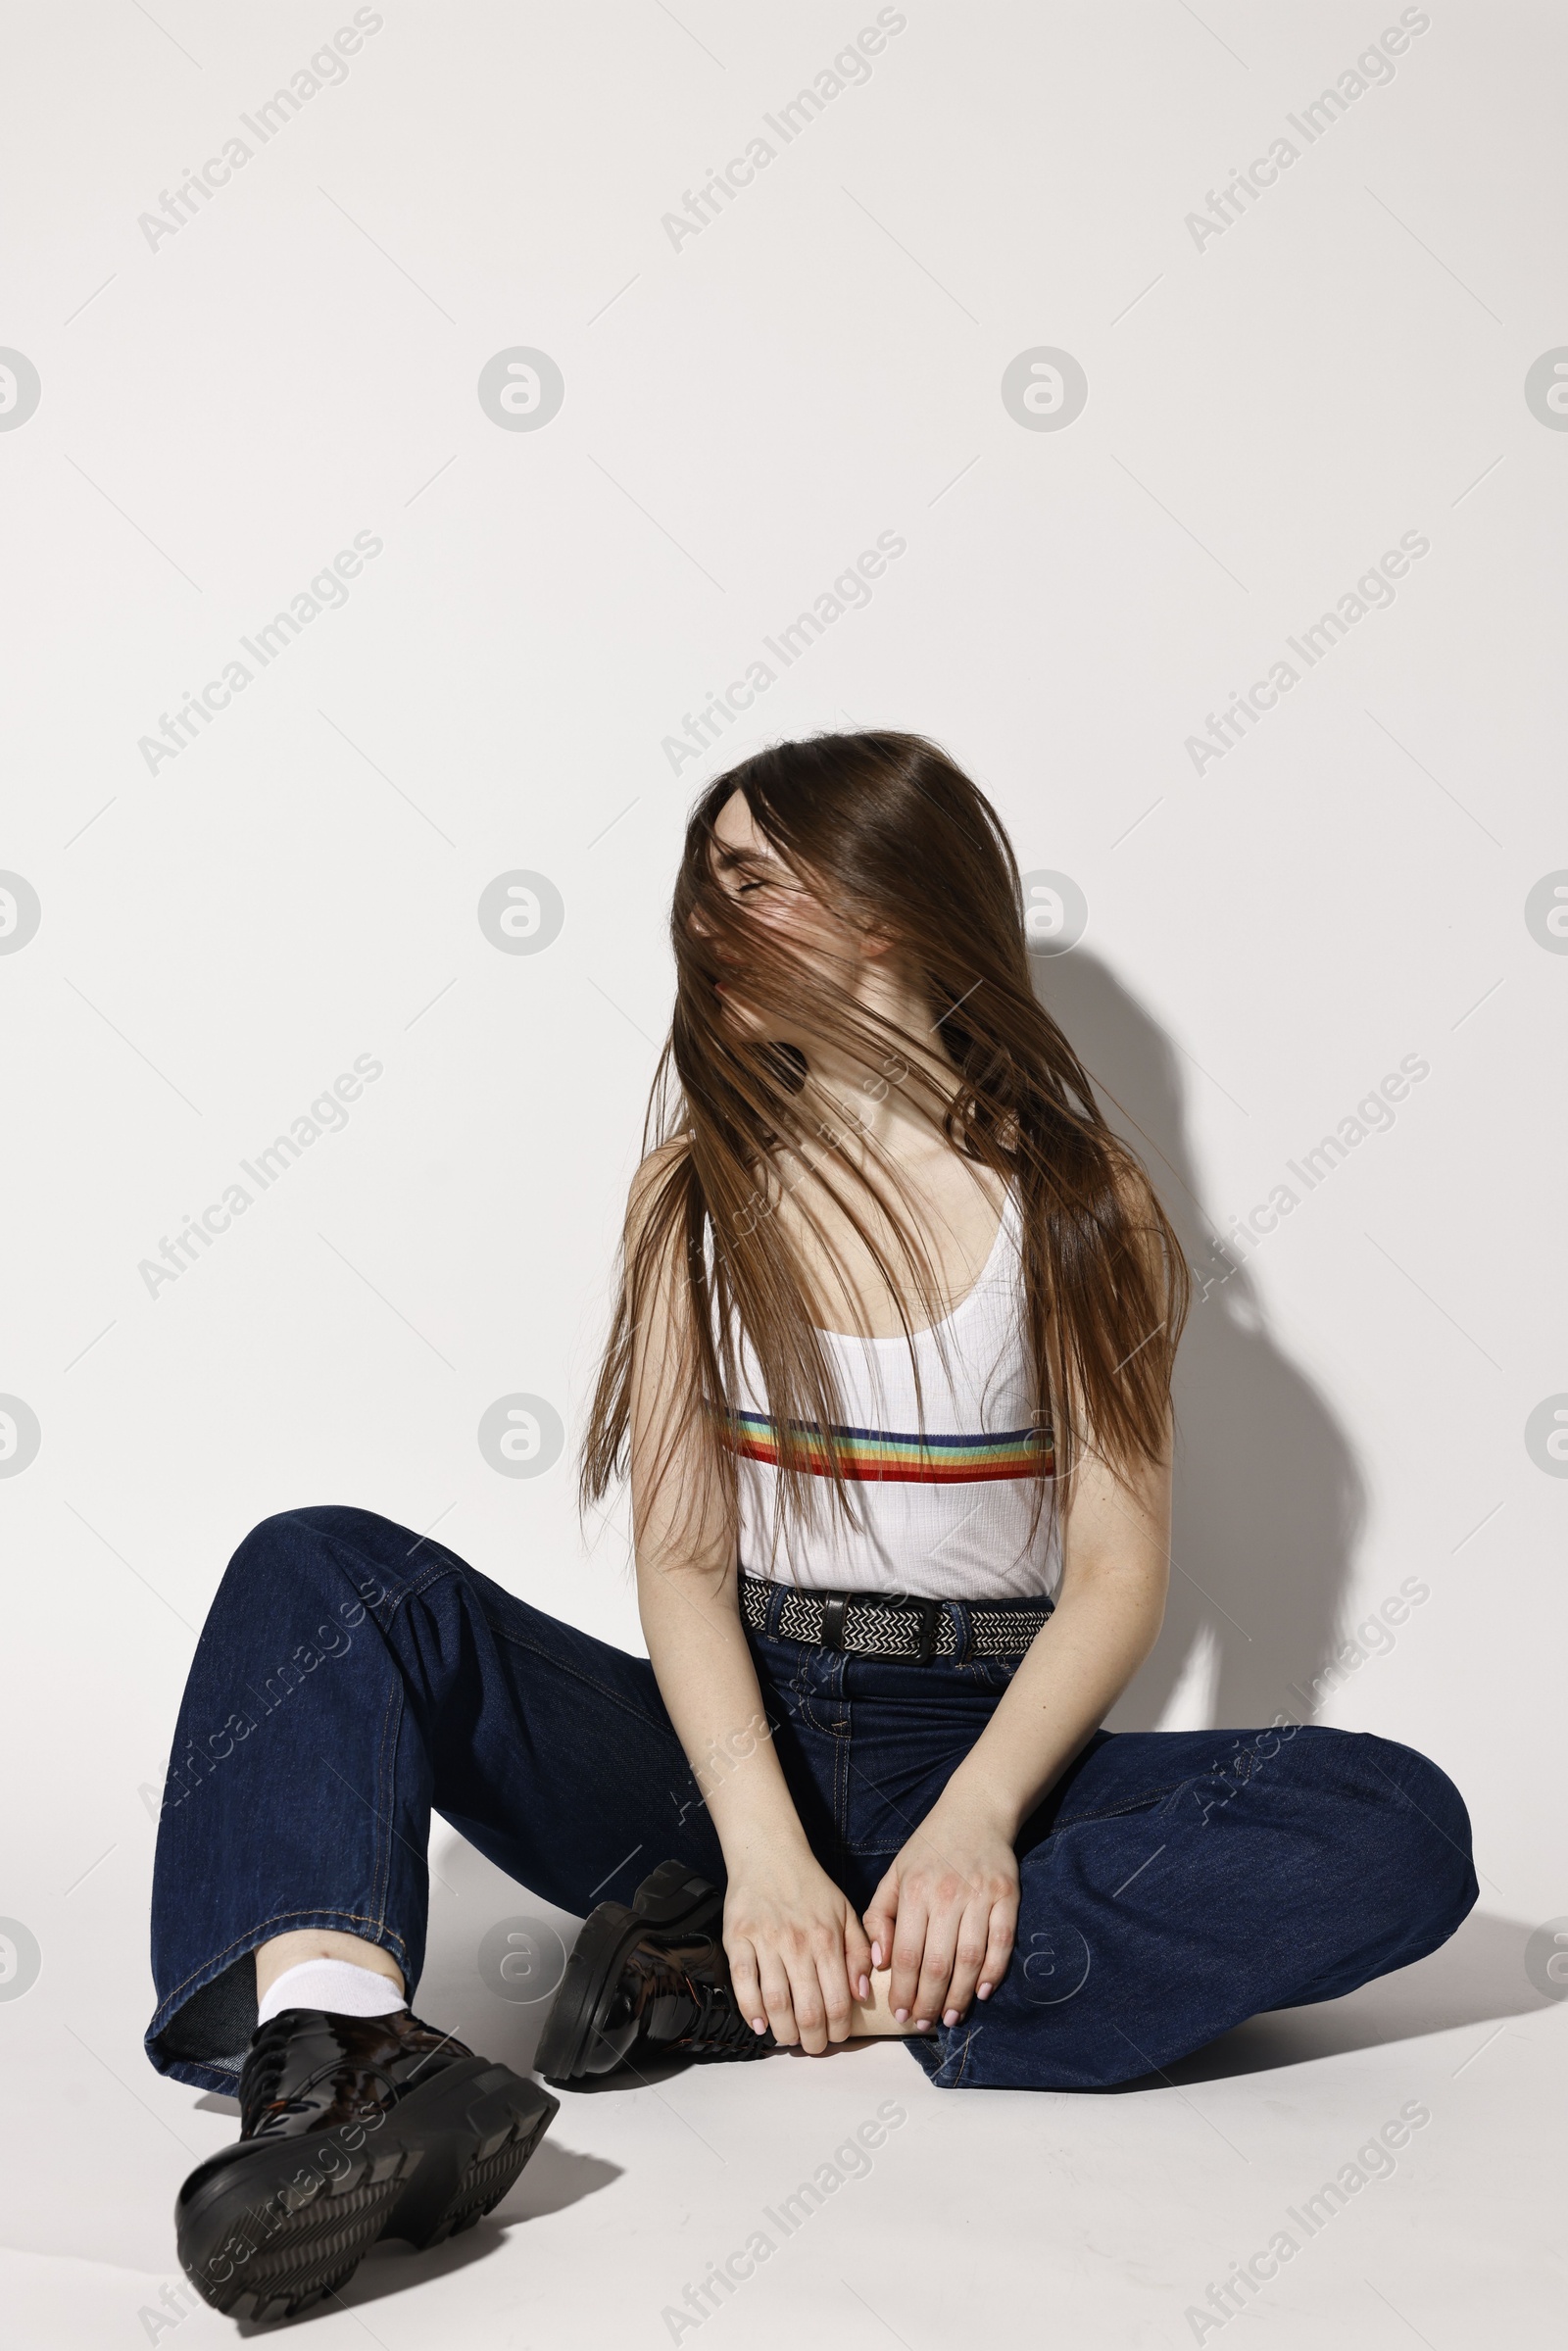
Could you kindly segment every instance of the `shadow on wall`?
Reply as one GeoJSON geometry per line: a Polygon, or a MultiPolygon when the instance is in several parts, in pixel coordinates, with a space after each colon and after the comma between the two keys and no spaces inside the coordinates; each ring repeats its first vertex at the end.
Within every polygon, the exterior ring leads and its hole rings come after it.
{"type": "Polygon", "coordinates": [[[1139,1152],[1195,1271],[1193,1306],[1179,1351],[1175,1379],[1177,1437],[1171,1590],[1163,1630],[1154,1651],[1107,1719],[1111,1731],[1159,1727],[1180,1688],[1179,1720],[1164,1727],[1259,1726],[1281,1714],[1309,1719],[1312,1682],[1345,1638],[1341,1615],[1364,1510],[1364,1489],[1347,1436],[1318,1394],[1267,1334],[1246,1264],[1231,1272],[1211,1249],[1213,1227],[1202,1211],[1185,1123],[1185,1067],[1154,1019],[1097,956],[1082,949],[1037,960],[1036,992],[1085,1064],[1107,1121],[1139,1152]]]}

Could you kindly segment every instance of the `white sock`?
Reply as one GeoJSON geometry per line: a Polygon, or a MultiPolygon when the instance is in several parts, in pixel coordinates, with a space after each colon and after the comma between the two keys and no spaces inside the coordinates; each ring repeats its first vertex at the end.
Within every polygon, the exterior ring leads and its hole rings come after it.
{"type": "Polygon", "coordinates": [[[258,2004],[258,2028],[285,2009],[294,2008],[319,2009],[345,2015],[374,2017],[392,2014],[406,2007],[407,2001],[388,1977],[351,1962],[329,1958],[305,1961],[281,1972],[258,2004]]]}

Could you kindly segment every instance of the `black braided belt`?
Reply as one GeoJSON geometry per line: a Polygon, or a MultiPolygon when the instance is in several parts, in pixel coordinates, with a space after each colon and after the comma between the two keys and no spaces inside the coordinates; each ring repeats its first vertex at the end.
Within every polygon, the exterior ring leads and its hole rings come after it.
{"type": "Polygon", "coordinates": [[[933,1657],[1022,1655],[1054,1611],[1048,1599],[1027,1603],[962,1603],[962,1609],[940,1599],[812,1592],[782,1586],[740,1570],[738,1581],[743,1620],[752,1631],[768,1636],[771,1595],[783,1592],[770,1636],[865,1656],[928,1663],[933,1657]],[[968,1619],[968,1642],[962,1641],[962,1616],[968,1619]]]}

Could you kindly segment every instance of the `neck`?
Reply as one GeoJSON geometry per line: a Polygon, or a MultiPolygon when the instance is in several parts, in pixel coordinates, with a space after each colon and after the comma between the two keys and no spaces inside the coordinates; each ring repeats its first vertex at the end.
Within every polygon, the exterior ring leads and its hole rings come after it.
{"type": "Polygon", "coordinates": [[[939,1112],[956,1091],[959,1072],[928,1020],[928,1005],[890,974],[877,973],[858,993],[859,1007],[883,1019],[910,1044],[891,1048],[881,1056],[866,1057],[845,1050],[840,1042],[802,1037],[801,1044],[808,1071],[798,1107],[806,1134],[829,1127],[838,1149],[855,1164],[888,1157],[908,1162],[929,1153],[935,1144],[946,1150],[939,1112]]]}

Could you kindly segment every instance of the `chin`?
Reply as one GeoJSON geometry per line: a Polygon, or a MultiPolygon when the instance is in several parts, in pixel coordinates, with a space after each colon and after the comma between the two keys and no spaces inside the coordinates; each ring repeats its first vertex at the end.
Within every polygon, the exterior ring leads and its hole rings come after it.
{"type": "Polygon", "coordinates": [[[715,990],[720,1021],[745,1033],[750,1043],[771,1046],[788,1046],[805,1053],[808,1040],[800,1032],[772,1025],[767,1015],[739,997],[720,988],[715,990]]]}

